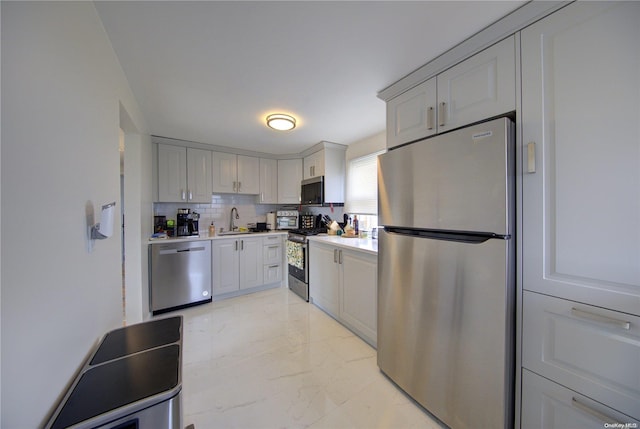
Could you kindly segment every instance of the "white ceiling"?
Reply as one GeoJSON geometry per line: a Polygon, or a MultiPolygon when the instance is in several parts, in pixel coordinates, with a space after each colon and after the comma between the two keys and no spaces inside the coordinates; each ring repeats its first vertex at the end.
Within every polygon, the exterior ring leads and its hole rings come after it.
{"type": "Polygon", "coordinates": [[[385,130],[385,104],[375,94],[525,3],[521,1],[231,1],[107,1],[96,3],[96,7],[133,91],[153,135],[274,154],[300,153],[322,140],[349,144],[385,130]],[[265,115],[276,112],[290,113],[298,118],[298,126],[291,132],[275,132],[264,125],[265,115]]]}

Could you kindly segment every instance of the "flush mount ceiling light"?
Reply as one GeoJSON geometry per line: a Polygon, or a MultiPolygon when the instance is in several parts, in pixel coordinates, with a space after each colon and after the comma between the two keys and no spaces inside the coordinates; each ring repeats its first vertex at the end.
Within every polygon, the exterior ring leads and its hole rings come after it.
{"type": "Polygon", "coordinates": [[[296,124],[295,118],[289,115],[283,114],[277,113],[279,114],[272,114],[267,116],[266,119],[267,126],[273,129],[281,131],[286,131],[295,128],[296,124]]]}

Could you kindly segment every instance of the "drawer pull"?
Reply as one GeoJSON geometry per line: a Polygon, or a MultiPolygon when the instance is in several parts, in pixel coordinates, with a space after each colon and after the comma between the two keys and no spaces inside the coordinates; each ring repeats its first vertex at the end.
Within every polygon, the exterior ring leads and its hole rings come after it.
{"type": "Polygon", "coordinates": [[[590,415],[598,420],[603,423],[609,423],[617,421],[617,419],[607,415],[603,413],[580,401],[574,397],[572,397],[572,406],[590,415]]]}
{"type": "Polygon", "coordinates": [[[631,324],[630,322],[616,319],[608,317],[578,309],[574,307],[571,310],[572,315],[576,317],[588,320],[618,327],[626,330],[630,330],[631,324]]]}

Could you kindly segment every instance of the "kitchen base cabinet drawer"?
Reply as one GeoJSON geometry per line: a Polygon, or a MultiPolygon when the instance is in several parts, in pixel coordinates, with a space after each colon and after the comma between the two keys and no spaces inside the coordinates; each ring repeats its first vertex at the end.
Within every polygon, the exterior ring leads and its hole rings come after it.
{"type": "Polygon", "coordinates": [[[638,428],[638,420],[614,410],[604,405],[524,369],[522,380],[522,400],[521,429],[550,429],[579,428],[583,429],[622,428],[638,428]]]}
{"type": "Polygon", "coordinates": [[[263,280],[265,284],[269,284],[278,282],[282,281],[283,276],[282,275],[282,264],[273,264],[271,265],[265,265],[264,268],[263,280]]]}
{"type": "Polygon", "coordinates": [[[640,419],[640,317],[527,291],[523,292],[523,367],[587,396],[634,418],[640,419]]]}
{"type": "Polygon", "coordinates": [[[278,264],[282,262],[282,246],[279,244],[273,244],[271,245],[265,245],[263,252],[263,262],[266,264],[278,264]]]}

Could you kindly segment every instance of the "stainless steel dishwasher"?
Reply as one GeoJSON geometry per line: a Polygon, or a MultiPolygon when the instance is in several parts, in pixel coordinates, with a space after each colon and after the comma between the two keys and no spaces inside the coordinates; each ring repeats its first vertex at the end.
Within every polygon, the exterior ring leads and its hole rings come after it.
{"type": "Polygon", "coordinates": [[[211,302],[211,241],[185,241],[174,243],[152,244],[149,251],[150,269],[150,309],[154,315],[173,310],[199,304],[211,302]]]}

